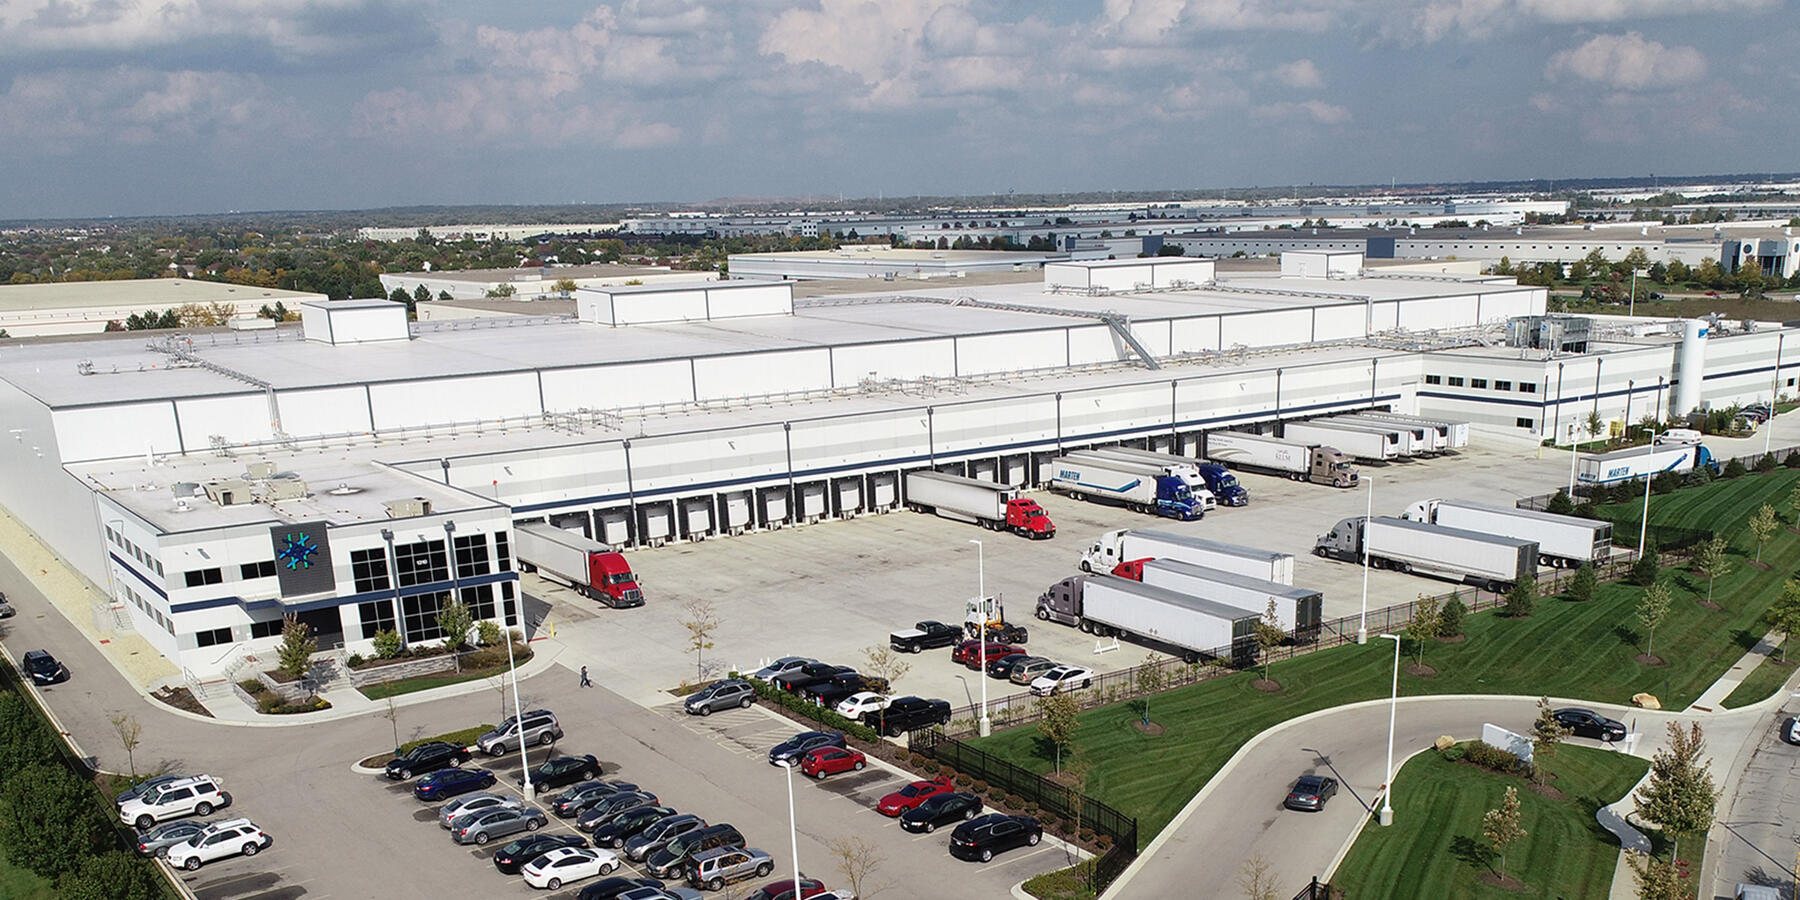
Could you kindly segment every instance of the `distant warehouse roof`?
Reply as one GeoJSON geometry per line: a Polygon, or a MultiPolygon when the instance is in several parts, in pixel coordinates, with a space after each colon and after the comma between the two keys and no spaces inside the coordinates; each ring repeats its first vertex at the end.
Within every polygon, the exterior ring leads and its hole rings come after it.
{"type": "Polygon", "coordinates": [[[161,312],[189,304],[211,305],[220,303],[232,305],[240,316],[254,315],[261,306],[279,302],[296,311],[302,302],[326,299],[322,294],[180,278],[0,285],[0,327],[13,337],[23,337],[103,331],[107,322],[147,311],[161,312]]]}

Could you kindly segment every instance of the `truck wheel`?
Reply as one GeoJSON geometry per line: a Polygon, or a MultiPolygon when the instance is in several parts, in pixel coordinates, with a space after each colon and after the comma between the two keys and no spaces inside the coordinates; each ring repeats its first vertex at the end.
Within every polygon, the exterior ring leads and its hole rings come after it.
{"type": "Polygon", "coordinates": [[[1011,634],[1005,631],[1001,631],[996,635],[995,640],[1002,645],[1008,645],[1012,643],[1012,638],[1011,634]]]}
{"type": "Polygon", "coordinates": [[[1084,560],[1079,564],[1078,568],[1084,573],[1092,574],[1092,569],[1089,563],[1084,560]]]}
{"type": "Polygon", "coordinates": [[[1036,612],[1037,619],[1048,621],[1050,617],[1048,610],[1040,607],[1036,612]]]}
{"type": "Polygon", "coordinates": [[[1092,633],[1093,629],[1091,623],[1084,618],[1078,621],[1078,630],[1084,633],[1092,633]]]}

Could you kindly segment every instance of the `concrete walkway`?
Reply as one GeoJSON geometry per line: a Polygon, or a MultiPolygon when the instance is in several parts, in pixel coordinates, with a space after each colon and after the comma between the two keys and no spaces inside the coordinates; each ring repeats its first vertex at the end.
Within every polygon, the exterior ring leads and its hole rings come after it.
{"type": "Polygon", "coordinates": [[[1752,649],[1744,654],[1731,668],[1696,699],[1685,711],[1695,713],[1724,711],[1723,702],[1760,663],[1774,655],[1783,641],[1777,632],[1771,631],[1757,642],[1752,649]]]}

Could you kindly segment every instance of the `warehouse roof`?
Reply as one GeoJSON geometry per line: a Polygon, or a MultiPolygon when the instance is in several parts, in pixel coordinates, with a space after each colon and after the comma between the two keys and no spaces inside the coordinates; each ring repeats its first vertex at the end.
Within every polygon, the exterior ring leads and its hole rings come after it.
{"type": "Polygon", "coordinates": [[[421,271],[401,273],[392,273],[395,277],[477,283],[494,283],[521,280],[543,280],[636,277],[668,274],[675,270],[660,266],[637,266],[617,264],[594,264],[563,266],[421,271]]]}
{"type": "Polygon", "coordinates": [[[324,299],[322,294],[179,278],[128,279],[127,280],[0,285],[0,310],[63,309],[116,306],[175,306],[190,303],[209,304],[215,302],[242,303],[246,302],[267,303],[324,299]]]}

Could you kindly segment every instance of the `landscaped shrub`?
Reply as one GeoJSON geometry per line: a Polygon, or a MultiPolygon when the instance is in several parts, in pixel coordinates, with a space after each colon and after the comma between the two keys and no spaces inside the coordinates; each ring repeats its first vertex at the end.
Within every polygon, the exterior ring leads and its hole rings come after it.
{"type": "Polygon", "coordinates": [[[1664,495],[1672,493],[1682,486],[1682,476],[1672,471],[1657,474],[1653,479],[1651,487],[1653,494],[1664,495]]]}
{"type": "Polygon", "coordinates": [[[403,648],[403,644],[398,634],[392,630],[380,630],[372,639],[372,643],[377,656],[382,659],[392,659],[399,655],[403,648]]]}
{"type": "Polygon", "coordinates": [[[1747,474],[1747,469],[1740,460],[1734,458],[1727,463],[1722,473],[1724,478],[1729,479],[1733,479],[1741,477],[1747,474]]]}
{"type": "Polygon", "coordinates": [[[252,678],[243,680],[238,683],[239,687],[252,696],[259,696],[269,689],[261,680],[252,678]]]}
{"type": "Polygon", "coordinates": [[[265,714],[280,715],[301,713],[331,709],[331,704],[322,697],[313,697],[291,704],[284,702],[279,694],[270,692],[257,697],[259,710],[265,714]]]}
{"type": "Polygon", "coordinates": [[[352,653],[347,659],[347,663],[352,669],[360,666],[365,662],[365,658],[359,653],[352,653]]]}
{"type": "Polygon", "coordinates": [[[1778,466],[1777,462],[1773,454],[1765,454],[1758,459],[1755,465],[1755,471],[1766,474],[1775,470],[1778,466]]]}
{"type": "Polygon", "coordinates": [[[959,787],[966,788],[970,786],[972,782],[972,778],[965,773],[957,773],[954,778],[955,784],[959,787]]]}
{"type": "Polygon", "coordinates": [[[1007,795],[1004,789],[997,786],[992,786],[987,793],[988,797],[996,802],[1002,802],[1007,795]]]}
{"type": "Polygon", "coordinates": [[[1467,745],[1465,759],[1475,765],[1501,773],[1518,773],[1524,764],[1520,758],[1511,753],[1477,739],[1467,745]]]}
{"type": "Polygon", "coordinates": [[[490,620],[483,620],[477,625],[478,641],[482,646],[492,646],[500,644],[502,640],[502,629],[498,624],[490,620]]]}
{"type": "Polygon", "coordinates": [[[921,765],[922,769],[929,774],[935,775],[939,773],[941,767],[937,761],[930,759],[926,759],[921,765]]]}
{"type": "Polygon", "coordinates": [[[1782,462],[1784,466],[1791,469],[1796,468],[1800,468],[1800,450],[1791,450],[1782,462]]]}
{"type": "Polygon", "coordinates": [[[971,786],[972,793],[982,794],[987,791],[988,785],[986,781],[982,779],[975,779],[971,786]]]}
{"type": "Polygon", "coordinates": [[[1463,625],[1467,612],[1467,607],[1455,593],[1440,608],[1439,634],[1444,637],[1453,637],[1463,634],[1463,625]]]}
{"type": "Polygon", "coordinates": [[[1529,579],[1520,579],[1506,592],[1505,609],[1507,615],[1513,617],[1530,617],[1538,592],[1537,584],[1529,579]]]}
{"type": "Polygon", "coordinates": [[[1633,563],[1626,580],[1630,583],[1642,587],[1647,587],[1654,584],[1660,571],[1660,555],[1653,541],[1652,542],[1647,544],[1644,555],[1633,563]]]}
{"type": "Polygon", "coordinates": [[[1465,748],[1461,745],[1452,745],[1442,751],[1442,756],[1446,761],[1455,762],[1463,759],[1466,754],[1465,748]]]}
{"type": "Polygon", "coordinates": [[[1546,511],[1557,515],[1568,515],[1573,511],[1574,505],[1566,490],[1559,489],[1546,504],[1546,511]]]}

